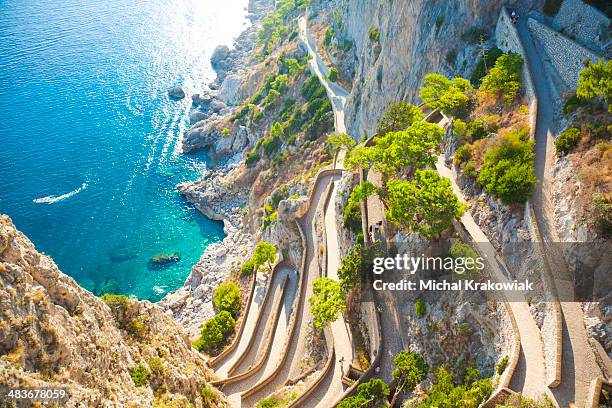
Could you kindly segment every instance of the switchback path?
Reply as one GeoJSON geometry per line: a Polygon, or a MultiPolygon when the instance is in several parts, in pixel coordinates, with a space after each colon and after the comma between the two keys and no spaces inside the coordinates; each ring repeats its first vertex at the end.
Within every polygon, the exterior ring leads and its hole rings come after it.
{"type": "Polygon", "coordinates": [[[345,133],[346,131],[344,116],[345,111],[344,108],[346,97],[349,93],[344,88],[337,84],[328,80],[329,70],[324,63],[317,51],[316,42],[312,35],[307,28],[307,20],[305,16],[301,16],[298,21],[301,42],[307,49],[308,54],[313,58],[307,62],[312,73],[316,75],[326,90],[331,103],[334,114],[335,124],[335,129],[337,133],[345,133]]]}
{"type": "Polygon", "coordinates": [[[266,286],[267,281],[262,277],[263,273],[257,273],[256,280],[256,286],[253,295],[251,299],[251,303],[242,336],[238,340],[238,346],[227,356],[213,367],[217,376],[221,379],[227,378],[229,369],[233,366],[238,359],[246,350],[252,336],[255,330],[255,326],[258,319],[259,314],[262,313],[261,308],[267,287],[266,286]]]}
{"type": "Polygon", "coordinates": [[[305,217],[300,221],[306,240],[306,265],[303,272],[301,291],[296,295],[300,296],[296,313],[295,327],[288,346],[286,356],[275,375],[270,378],[263,378],[267,382],[265,386],[247,398],[242,400],[243,406],[253,406],[260,400],[271,394],[284,385],[289,380],[300,376],[305,370],[302,358],[306,353],[306,341],[309,330],[308,321],[312,319],[308,298],[313,295],[313,281],[320,276],[318,264],[318,250],[314,241],[316,234],[313,220],[322,212],[326,192],[330,182],[340,176],[336,175],[324,175],[314,187],[311,204],[305,217]]]}
{"type": "MultiPolygon", "coordinates": [[[[538,102],[538,110],[536,130],[536,145],[535,172],[539,181],[533,197],[534,210],[538,226],[544,243],[560,243],[554,224],[552,206],[550,195],[551,188],[550,183],[551,168],[554,161],[554,105],[545,72],[543,68],[544,62],[527,26],[527,19],[520,19],[517,28],[523,46],[527,54],[527,62],[530,66],[538,102]]],[[[573,401],[578,408],[584,407],[591,382],[602,374],[590,345],[584,324],[584,318],[580,302],[561,301],[561,306],[563,317],[563,344],[561,384],[552,391],[559,404],[566,407],[573,401]]],[[[547,256],[555,276],[555,283],[560,301],[572,299],[573,287],[564,258],[557,245],[546,245],[547,256]]]]}
{"type": "MultiPolygon", "coordinates": [[[[538,399],[544,394],[553,397],[547,386],[543,343],[539,329],[531,315],[527,301],[522,293],[515,291],[505,293],[510,307],[516,319],[521,340],[521,355],[511,382],[511,389],[521,392],[527,396],[538,399]]],[[[468,211],[459,219],[472,238],[473,242],[486,257],[491,268],[491,275],[497,282],[506,282],[510,281],[502,269],[507,270],[502,260],[497,258],[495,249],[468,211]]],[[[462,202],[467,202],[462,191],[455,181],[451,171],[444,163],[444,156],[440,155],[436,164],[436,168],[439,174],[451,182],[453,191],[462,202]]]]}

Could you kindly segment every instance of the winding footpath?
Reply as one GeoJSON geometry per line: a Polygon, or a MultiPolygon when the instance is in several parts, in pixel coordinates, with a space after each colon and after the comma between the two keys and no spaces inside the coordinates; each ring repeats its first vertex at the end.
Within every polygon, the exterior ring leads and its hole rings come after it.
{"type": "MultiPolygon", "coordinates": [[[[530,397],[538,399],[544,394],[553,397],[547,386],[544,355],[543,353],[544,347],[540,332],[531,314],[525,294],[516,291],[502,292],[506,297],[517,322],[521,344],[521,352],[518,363],[513,376],[510,388],[515,391],[521,392],[530,397]]],[[[494,247],[468,211],[466,211],[460,221],[470,235],[474,244],[482,255],[487,259],[492,277],[498,282],[511,282],[506,274],[507,268],[502,260],[497,255],[494,247]]],[[[436,168],[439,174],[451,182],[453,191],[462,203],[467,202],[463,193],[457,184],[450,169],[444,165],[444,155],[438,157],[436,168]]]]}
{"type": "Polygon", "coordinates": [[[536,132],[536,145],[535,172],[539,181],[533,199],[536,221],[545,244],[547,256],[555,275],[554,279],[561,305],[563,320],[563,344],[561,374],[561,383],[552,392],[560,405],[567,406],[573,402],[579,408],[584,407],[592,381],[603,375],[589,342],[585,327],[581,303],[568,301],[572,299],[573,287],[566,263],[558,245],[560,240],[554,227],[552,205],[550,198],[550,182],[551,168],[554,161],[554,129],[554,105],[545,72],[543,59],[528,29],[526,19],[521,19],[517,25],[517,30],[527,55],[526,63],[530,66],[536,94],[538,99],[538,108],[536,132]]]}

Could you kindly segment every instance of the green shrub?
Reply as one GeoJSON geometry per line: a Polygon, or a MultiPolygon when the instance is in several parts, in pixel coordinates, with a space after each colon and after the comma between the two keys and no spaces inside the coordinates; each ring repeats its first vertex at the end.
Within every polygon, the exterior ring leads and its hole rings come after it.
{"type": "Polygon", "coordinates": [[[467,162],[463,168],[462,173],[464,176],[475,179],[478,176],[474,162],[470,160],[470,161],[467,162]]]}
{"type": "Polygon", "coordinates": [[[612,236],[612,198],[601,193],[593,193],[590,215],[591,218],[598,227],[605,238],[608,238],[612,236]]]}
{"type": "Polygon", "coordinates": [[[461,242],[457,242],[449,249],[450,256],[456,259],[463,259],[463,264],[459,265],[456,261],[455,272],[461,275],[465,273],[469,277],[473,272],[477,270],[475,263],[478,255],[474,249],[469,245],[461,242]],[[466,260],[471,259],[471,262],[466,260]]]}
{"type": "Polygon", "coordinates": [[[224,127],[221,132],[223,137],[227,137],[231,136],[231,133],[229,129],[230,128],[224,127]]]}
{"type": "Polygon", "coordinates": [[[574,93],[568,97],[565,102],[563,107],[563,111],[566,116],[570,115],[572,113],[578,109],[580,107],[586,105],[584,101],[577,97],[578,96],[574,93]]]}
{"type": "Polygon", "coordinates": [[[224,336],[231,334],[234,330],[236,324],[235,320],[229,312],[225,311],[221,311],[214,317],[218,325],[219,329],[224,336]]]}
{"type": "Polygon", "coordinates": [[[509,363],[509,358],[508,356],[504,356],[497,365],[496,367],[496,371],[498,375],[502,375],[502,374],[508,365],[509,363]]]}
{"type": "Polygon", "coordinates": [[[507,103],[511,103],[518,96],[521,85],[520,78],[523,61],[521,54],[509,53],[500,56],[496,61],[494,67],[490,69],[481,82],[480,89],[488,93],[495,94],[501,94],[507,103]]]}
{"type": "Polygon", "coordinates": [[[498,58],[503,55],[503,51],[496,47],[494,47],[485,51],[485,58],[480,58],[470,78],[470,82],[475,86],[479,86],[481,83],[483,77],[487,74],[487,70],[493,67],[498,58]]]}
{"type": "Polygon", "coordinates": [[[145,386],[147,383],[149,375],[149,371],[143,364],[139,364],[135,369],[130,370],[130,375],[134,384],[138,387],[145,386]]]}
{"type": "Polygon", "coordinates": [[[580,72],[576,94],[582,101],[591,101],[597,98],[603,98],[604,102],[608,105],[608,112],[612,114],[612,85],[612,61],[602,59],[595,63],[590,62],[587,67],[580,72]]]}
{"type": "Polygon", "coordinates": [[[369,39],[374,42],[379,44],[380,34],[379,30],[375,27],[370,27],[368,34],[369,39]]]}
{"type": "Polygon", "coordinates": [[[448,114],[455,117],[461,116],[465,114],[469,105],[471,95],[473,90],[468,80],[460,77],[449,79],[440,74],[429,73],[424,76],[424,85],[420,89],[420,97],[426,105],[434,109],[439,109],[448,114]]]}
{"type": "Polygon", "coordinates": [[[525,202],[530,196],[537,182],[534,174],[533,151],[533,142],[521,140],[517,134],[507,134],[500,138],[485,155],[482,167],[477,181],[486,191],[499,197],[505,204],[525,202]]]}
{"type": "Polygon", "coordinates": [[[545,0],[543,9],[544,13],[551,17],[556,15],[559,11],[561,7],[563,0],[545,0]]]}
{"type": "Polygon", "coordinates": [[[241,276],[247,276],[253,273],[254,271],[254,263],[252,259],[250,259],[244,263],[241,268],[241,276]]]}
{"type": "Polygon", "coordinates": [[[106,293],[101,296],[101,298],[111,309],[115,313],[119,312],[120,313],[124,313],[127,309],[129,305],[129,300],[127,296],[122,294],[112,294],[106,293]]]}
{"type": "Polygon", "coordinates": [[[241,306],[240,288],[233,282],[223,282],[213,291],[213,303],[217,311],[227,310],[232,316],[236,316],[241,306]]]}
{"type": "Polygon", "coordinates": [[[493,391],[493,387],[490,379],[472,379],[468,382],[458,385],[454,383],[452,374],[446,367],[440,367],[435,374],[435,381],[427,395],[427,399],[416,407],[421,408],[446,407],[477,407],[489,397],[493,391]]]}
{"type": "Polygon", "coordinates": [[[455,163],[459,164],[462,163],[466,163],[470,160],[472,156],[471,145],[463,145],[458,148],[455,153],[454,159],[455,163]]]}
{"type": "Polygon", "coordinates": [[[200,338],[193,343],[194,348],[199,351],[211,352],[219,349],[224,342],[224,336],[221,330],[221,328],[216,318],[211,318],[206,321],[202,328],[200,338]]]}
{"type": "Polygon", "coordinates": [[[390,394],[390,390],[386,383],[384,383],[380,378],[374,378],[369,381],[358,386],[356,395],[351,396],[344,399],[337,405],[337,408],[362,408],[366,407],[371,408],[378,408],[387,406],[387,398],[390,394]]]}
{"type": "Polygon", "coordinates": [[[426,304],[420,299],[415,302],[414,307],[415,305],[415,312],[418,318],[420,319],[424,317],[426,313],[427,309],[427,308],[426,304]]]}
{"type": "Polygon", "coordinates": [[[219,401],[218,395],[208,386],[204,386],[201,390],[201,394],[204,404],[205,407],[209,406],[212,407],[216,406],[215,404],[219,402],[218,399],[219,401]]]}
{"type": "Polygon", "coordinates": [[[317,328],[322,329],[328,325],[328,323],[336,321],[341,313],[346,310],[346,296],[339,282],[331,278],[324,277],[313,280],[313,296],[308,299],[311,305],[311,309],[314,319],[314,324],[317,328]]]}
{"type": "Polygon", "coordinates": [[[329,70],[328,79],[332,82],[336,82],[338,79],[338,71],[335,67],[331,67],[329,70]]]}
{"type": "Polygon", "coordinates": [[[323,43],[325,47],[329,47],[330,44],[335,35],[335,32],[333,27],[328,27],[324,34],[324,36],[323,43]]]}
{"type": "Polygon", "coordinates": [[[467,129],[467,125],[464,120],[459,119],[455,119],[453,122],[453,136],[458,140],[460,144],[462,144],[466,143],[467,139],[466,139],[468,128],[467,129]]]}
{"type": "Polygon", "coordinates": [[[556,151],[559,156],[563,156],[570,152],[573,148],[577,146],[580,141],[581,137],[581,131],[577,128],[573,127],[565,130],[559,135],[555,141],[555,145],[556,151]]]}
{"type": "Polygon", "coordinates": [[[248,153],[246,158],[245,163],[247,167],[252,167],[258,162],[260,158],[259,154],[255,151],[248,153]]]}

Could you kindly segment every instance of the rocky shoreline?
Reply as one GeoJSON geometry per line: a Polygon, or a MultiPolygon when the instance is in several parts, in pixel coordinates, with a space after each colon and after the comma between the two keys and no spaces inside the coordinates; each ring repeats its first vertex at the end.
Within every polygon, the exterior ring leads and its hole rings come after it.
{"type": "Polygon", "coordinates": [[[178,184],[177,190],[201,212],[207,217],[224,223],[225,238],[220,242],[209,245],[191,271],[182,288],[167,294],[158,304],[191,336],[196,336],[205,320],[214,316],[212,301],[212,291],[246,260],[254,244],[253,238],[244,224],[242,210],[248,202],[248,188],[237,189],[231,182],[241,170],[239,165],[242,159],[242,150],[252,142],[245,128],[230,137],[224,137],[220,133],[219,123],[232,112],[232,105],[238,102],[238,90],[245,77],[256,42],[256,35],[260,22],[274,5],[272,0],[250,0],[248,8],[251,25],[236,39],[233,49],[218,45],[210,59],[218,78],[209,85],[209,90],[192,96],[193,108],[190,114],[191,127],[183,137],[183,152],[209,148],[213,157],[233,155],[221,164],[205,172],[200,180],[178,184]]]}

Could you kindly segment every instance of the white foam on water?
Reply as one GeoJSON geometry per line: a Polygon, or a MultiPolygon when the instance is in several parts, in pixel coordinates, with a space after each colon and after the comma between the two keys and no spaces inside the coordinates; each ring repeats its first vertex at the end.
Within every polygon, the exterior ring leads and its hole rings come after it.
{"type": "Polygon", "coordinates": [[[87,188],[88,185],[86,181],[81,186],[67,193],[60,195],[56,195],[58,196],[52,195],[48,196],[34,199],[33,202],[36,203],[42,203],[51,204],[59,202],[67,199],[74,196],[87,188]]]}

